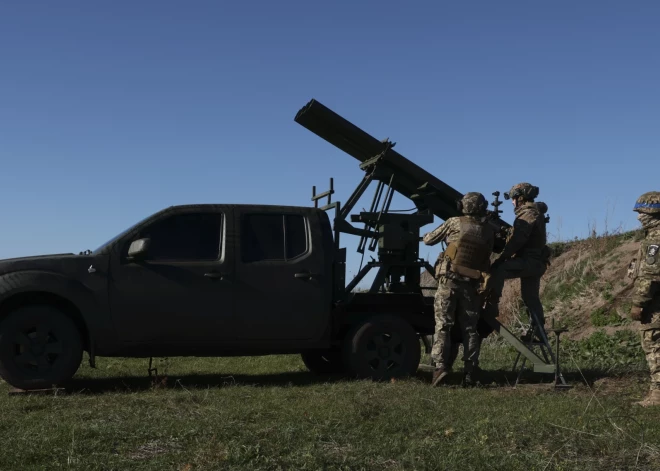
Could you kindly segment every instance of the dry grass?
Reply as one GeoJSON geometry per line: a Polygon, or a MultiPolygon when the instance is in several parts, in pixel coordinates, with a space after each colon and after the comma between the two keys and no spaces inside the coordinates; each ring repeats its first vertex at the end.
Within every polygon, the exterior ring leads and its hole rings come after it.
{"type": "MultiPolygon", "coordinates": [[[[598,328],[604,328],[609,334],[635,325],[627,320],[630,304],[631,280],[626,277],[629,262],[635,255],[641,235],[640,230],[623,232],[618,228],[602,235],[580,240],[550,244],[555,254],[551,260],[551,264],[541,281],[541,296],[548,324],[554,321],[570,328],[568,338],[587,338],[598,328]]],[[[527,319],[520,293],[520,279],[512,279],[505,282],[500,304],[500,321],[512,328],[521,328],[527,319]]],[[[422,286],[437,286],[437,281],[427,273],[422,273],[422,286]]],[[[432,296],[435,290],[424,290],[426,295],[432,296]]],[[[595,235],[595,224],[592,228],[595,235]]]]}

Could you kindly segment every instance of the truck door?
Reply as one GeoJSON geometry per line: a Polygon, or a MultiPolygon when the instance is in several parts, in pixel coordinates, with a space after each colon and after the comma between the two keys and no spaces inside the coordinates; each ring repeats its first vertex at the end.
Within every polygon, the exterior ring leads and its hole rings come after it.
{"type": "Polygon", "coordinates": [[[322,236],[317,214],[304,208],[245,207],[236,209],[235,220],[238,230],[236,260],[237,289],[235,293],[238,337],[243,340],[265,340],[269,344],[281,344],[293,346],[320,338],[328,324],[331,304],[331,271],[325,257],[322,241],[322,236]]]}
{"type": "Polygon", "coordinates": [[[141,228],[138,234],[122,242],[120,246],[121,253],[113,257],[110,268],[111,278],[109,285],[111,311],[115,325],[122,339],[128,342],[146,343],[151,346],[199,344],[216,344],[230,336],[234,302],[232,278],[234,248],[227,244],[226,234],[231,232],[233,221],[231,207],[209,206],[202,209],[188,206],[171,212],[141,228]],[[127,260],[128,247],[132,241],[144,237],[150,238],[151,244],[145,256],[136,261],[127,260]]]}

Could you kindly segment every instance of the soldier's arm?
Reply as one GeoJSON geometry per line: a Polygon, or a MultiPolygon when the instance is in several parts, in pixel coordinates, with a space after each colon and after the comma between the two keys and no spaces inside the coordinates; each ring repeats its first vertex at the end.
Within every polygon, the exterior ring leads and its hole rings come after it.
{"type": "Polygon", "coordinates": [[[516,253],[525,243],[528,239],[533,229],[534,219],[531,217],[524,214],[515,220],[512,228],[511,229],[510,236],[504,248],[501,253],[500,257],[502,260],[506,260],[516,253]]]}
{"type": "Polygon", "coordinates": [[[633,286],[632,301],[633,306],[643,308],[647,306],[657,293],[658,289],[658,282],[651,278],[639,276],[635,281],[633,286]]]}
{"type": "Polygon", "coordinates": [[[456,220],[452,218],[448,219],[442,224],[432,231],[427,233],[423,237],[423,242],[427,245],[431,246],[435,245],[441,241],[446,240],[451,233],[455,231],[456,224],[456,220]]]}

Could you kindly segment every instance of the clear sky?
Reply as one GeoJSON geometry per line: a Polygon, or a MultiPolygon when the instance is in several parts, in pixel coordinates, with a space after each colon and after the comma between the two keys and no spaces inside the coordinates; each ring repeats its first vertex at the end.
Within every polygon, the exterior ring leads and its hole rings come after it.
{"type": "MultiPolygon", "coordinates": [[[[470,1],[464,2],[314,1],[124,1],[104,2],[72,1],[0,2],[0,258],[92,249],[138,220],[169,205],[201,202],[309,205],[312,184],[323,190],[334,176],[338,198],[344,202],[362,176],[356,161],[292,121],[294,115],[313,97],[378,138],[395,140],[399,152],[461,191],[505,191],[521,180],[538,185],[552,215],[549,227],[552,240],[586,236],[594,223],[597,230],[639,227],[631,208],[640,193],[660,189],[660,1],[470,1]]],[[[396,199],[395,209],[410,209],[411,203],[396,199]]],[[[514,216],[507,201],[503,218],[511,222],[514,216]]],[[[359,260],[351,253],[348,272],[354,271],[359,260]]],[[[422,255],[438,253],[422,247],[422,255]]],[[[370,193],[360,206],[368,207],[370,193]]]]}

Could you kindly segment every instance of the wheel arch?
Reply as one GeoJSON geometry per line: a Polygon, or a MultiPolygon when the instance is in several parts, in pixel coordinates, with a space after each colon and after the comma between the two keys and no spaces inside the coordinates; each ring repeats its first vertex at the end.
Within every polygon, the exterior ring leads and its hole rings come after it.
{"type": "Polygon", "coordinates": [[[382,309],[377,311],[366,311],[345,313],[337,328],[337,335],[342,338],[356,325],[365,322],[374,317],[395,317],[409,324],[420,336],[431,335],[434,333],[435,321],[431,313],[420,313],[382,309]]]}
{"type": "Polygon", "coordinates": [[[28,290],[15,293],[0,301],[0,320],[4,319],[10,314],[20,308],[37,305],[46,305],[54,307],[73,320],[81,335],[84,350],[91,352],[92,344],[89,328],[83,316],[80,308],[70,299],[64,296],[49,291],[41,290],[28,290]]]}

